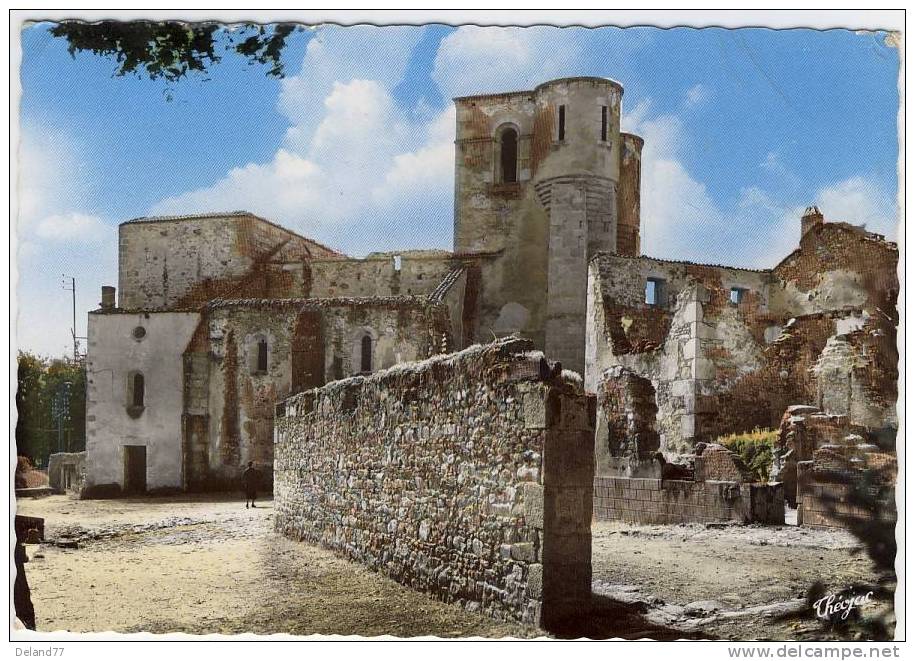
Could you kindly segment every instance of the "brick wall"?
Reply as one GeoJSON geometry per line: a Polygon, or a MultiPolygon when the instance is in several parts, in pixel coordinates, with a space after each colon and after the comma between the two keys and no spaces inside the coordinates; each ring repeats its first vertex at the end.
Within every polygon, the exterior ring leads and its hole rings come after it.
{"type": "Polygon", "coordinates": [[[596,520],[617,520],[642,524],[673,524],[697,522],[727,522],[784,524],[784,493],[781,485],[743,484],[732,482],[698,482],[683,480],[670,480],[597,476],[594,483],[594,514],[596,520]]]}
{"type": "Polygon", "coordinates": [[[509,339],[381,372],[368,377],[353,377],[293,396],[277,406],[274,476],[276,526],[284,535],[321,544],[415,589],[486,615],[547,626],[577,612],[590,597],[590,524],[592,517],[593,423],[587,398],[577,380],[566,378],[525,340],[509,339]]]}

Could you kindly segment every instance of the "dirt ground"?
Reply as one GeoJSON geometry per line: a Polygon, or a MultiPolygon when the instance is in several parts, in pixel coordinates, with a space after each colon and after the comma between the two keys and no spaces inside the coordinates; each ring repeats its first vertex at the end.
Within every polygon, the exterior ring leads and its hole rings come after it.
{"type": "MultiPolygon", "coordinates": [[[[701,524],[666,526],[636,526],[613,522],[592,525],[592,564],[595,592],[619,597],[627,591],[636,593],[639,602],[647,603],[655,621],[686,631],[700,630],[710,637],[740,639],[797,640],[841,639],[847,637],[818,622],[806,602],[807,592],[815,582],[821,582],[829,595],[854,585],[870,584],[878,580],[868,556],[860,550],[860,543],[847,531],[785,526],[708,526],[701,524]]],[[[865,613],[872,615],[885,606],[873,603],[865,613]]]]}
{"type": "MultiPolygon", "coordinates": [[[[250,511],[236,498],[188,496],[163,498],[81,501],[63,495],[18,501],[18,513],[45,518],[47,540],[77,540],[78,548],[62,548],[52,543],[28,546],[27,574],[40,630],[141,632],[338,634],[367,636],[532,637],[544,634],[532,628],[493,621],[424,596],[318,547],[285,539],[272,531],[272,501],[250,511]]],[[[822,625],[797,605],[812,582],[820,579],[831,589],[874,579],[866,556],[852,553],[858,544],[847,533],[785,528],[678,526],[634,526],[600,523],[593,527],[593,572],[595,593],[614,605],[589,614],[590,623],[571,635],[669,638],[698,637],[782,639],[827,638],[822,625]],[[785,618],[772,616],[786,611],[802,614],[785,618]]]]}

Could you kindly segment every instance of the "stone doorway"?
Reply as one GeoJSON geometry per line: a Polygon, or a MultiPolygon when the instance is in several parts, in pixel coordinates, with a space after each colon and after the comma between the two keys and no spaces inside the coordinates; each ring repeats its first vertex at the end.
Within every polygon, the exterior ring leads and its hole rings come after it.
{"type": "Polygon", "coordinates": [[[141,494],[146,492],[147,488],[147,450],[146,446],[133,445],[124,445],[124,491],[128,494],[141,494]]]}

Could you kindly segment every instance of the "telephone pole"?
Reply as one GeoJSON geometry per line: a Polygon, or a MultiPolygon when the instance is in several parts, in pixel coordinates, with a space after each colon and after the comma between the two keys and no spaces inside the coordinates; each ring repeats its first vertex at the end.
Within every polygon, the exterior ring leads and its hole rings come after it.
{"type": "Polygon", "coordinates": [[[72,325],[71,332],[73,343],[73,357],[75,362],[79,362],[80,359],[78,345],[78,338],[76,334],[76,292],[75,277],[63,275],[64,280],[62,284],[62,288],[72,292],[72,325]],[[69,279],[69,283],[67,283],[67,279],[69,279]]]}

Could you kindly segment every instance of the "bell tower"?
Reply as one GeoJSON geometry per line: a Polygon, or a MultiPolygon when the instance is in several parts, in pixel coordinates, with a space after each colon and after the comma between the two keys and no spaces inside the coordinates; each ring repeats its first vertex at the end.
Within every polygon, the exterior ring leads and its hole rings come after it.
{"type": "Polygon", "coordinates": [[[528,337],[565,367],[583,373],[587,272],[588,260],[598,252],[638,255],[639,249],[639,202],[641,138],[620,132],[622,85],[606,78],[583,77],[552,80],[528,91],[458,98],[455,179],[455,251],[498,253],[484,280],[488,281],[481,306],[481,336],[487,327],[496,335],[516,332],[528,337]]]}

